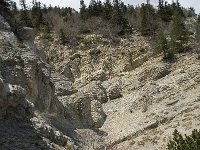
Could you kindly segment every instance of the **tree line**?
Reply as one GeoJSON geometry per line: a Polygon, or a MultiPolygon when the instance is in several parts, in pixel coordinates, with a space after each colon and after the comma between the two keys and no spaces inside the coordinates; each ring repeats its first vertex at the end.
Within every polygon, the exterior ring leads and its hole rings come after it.
{"type": "Polygon", "coordinates": [[[149,0],[147,2],[137,6],[130,5],[126,5],[120,0],[107,0],[103,2],[100,0],[91,0],[87,7],[84,0],[80,0],[80,10],[79,12],[74,9],[69,7],[49,6],[42,4],[37,0],[33,0],[31,6],[27,5],[25,0],[20,0],[20,9],[17,8],[17,4],[10,0],[4,0],[0,2],[0,12],[4,12],[9,9],[13,15],[17,23],[26,26],[35,28],[42,32],[48,34],[52,31],[56,31],[60,36],[61,43],[65,44],[76,43],[79,34],[96,33],[111,38],[119,36],[124,36],[132,34],[133,29],[140,32],[142,36],[149,37],[157,41],[157,49],[163,52],[164,59],[174,59],[174,54],[182,52],[187,48],[187,44],[192,34],[195,34],[196,43],[199,43],[200,24],[199,20],[200,17],[195,14],[195,10],[192,8],[187,9],[182,7],[179,0],[170,4],[164,0],[159,0],[157,9],[152,5],[149,0]],[[185,24],[186,19],[190,17],[198,17],[196,25],[196,34],[189,31],[185,24]]]}

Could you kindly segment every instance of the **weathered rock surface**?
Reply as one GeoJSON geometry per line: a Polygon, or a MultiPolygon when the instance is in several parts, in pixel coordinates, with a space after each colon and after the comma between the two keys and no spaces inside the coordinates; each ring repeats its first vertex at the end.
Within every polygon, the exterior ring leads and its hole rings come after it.
{"type": "Polygon", "coordinates": [[[119,39],[120,45],[111,45],[109,39],[105,39],[100,35],[88,35],[83,37],[76,49],[73,49],[65,45],[61,45],[56,35],[52,32],[53,41],[49,41],[42,36],[36,37],[34,42],[35,31],[30,28],[25,28],[21,31],[20,35],[23,42],[19,42],[15,35],[11,32],[9,24],[0,16],[0,145],[0,149],[46,149],[65,150],[72,149],[91,150],[95,149],[136,150],[159,150],[166,149],[166,145],[174,129],[178,129],[182,134],[189,133],[194,129],[199,129],[200,125],[200,106],[199,102],[200,97],[199,93],[200,89],[200,62],[195,58],[199,57],[193,51],[177,55],[177,60],[172,63],[163,62],[160,56],[154,54],[147,40],[143,37],[136,33],[127,39],[119,39]]]}
{"type": "Polygon", "coordinates": [[[110,100],[116,99],[122,97],[122,90],[120,86],[118,85],[113,85],[109,87],[108,90],[108,96],[110,100]]]}

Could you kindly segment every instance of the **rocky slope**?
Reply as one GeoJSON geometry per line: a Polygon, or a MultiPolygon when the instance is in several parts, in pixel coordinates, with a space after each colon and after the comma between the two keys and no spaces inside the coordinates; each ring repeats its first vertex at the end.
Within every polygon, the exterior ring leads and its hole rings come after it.
{"type": "Polygon", "coordinates": [[[172,63],[163,62],[162,57],[154,52],[147,40],[136,32],[127,39],[118,39],[119,45],[113,45],[109,39],[104,38],[100,35],[86,35],[80,38],[79,45],[76,49],[66,46],[60,44],[58,38],[52,33],[53,40],[50,41],[40,34],[35,39],[36,31],[30,28],[23,28],[20,32],[20,42],[12,32],[9,24],[4,21],[3,17],[0,17],[0,131],[0,141],[1,149],[53,149],[57,150],[80,149],[86,150],[91,149],[113,149],[154,150],[166,149],[166,144],[175,128],[182,133],[189,133],[194,129],[200,129],[200,63],[195,52],[191,51],[184,54],[177,55],[177,60],[172,63]]]}

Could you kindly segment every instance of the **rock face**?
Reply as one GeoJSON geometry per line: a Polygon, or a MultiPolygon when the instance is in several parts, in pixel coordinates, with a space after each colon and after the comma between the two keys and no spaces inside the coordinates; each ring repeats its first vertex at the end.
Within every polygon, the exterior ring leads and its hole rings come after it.
{"type": "Polygon", "coordinates": [[[0,115],[0,120],[3,119],[12,118],[12,117],[20,119],[28,117],[26,113],[27,110],[28,112],[30,108],[34,105],[25,99],[26,94],[25,90],[21,87],[16,85],[11,85],[6,83],[0,78],[0,115]]]}
{"type": "Polygon", "coordinates": [[[109,39],[105,39],[100,35],[88,35],[82,38],[79,45],[74,49],[60,44],[56,35],[52,33],[53,41],[49,41],[40,35],[35,38],[35,30],[24,27],[19,34],[21,43],[11,31],[9,24],[0,16],[0,144],[2,149],[51,149],[60,150],[79,149],[83,150],[104,149],[112,149],[121,150],[128,149],[149,150],[166,149],[166,144],[174,130],[177,129],[185,134],[190,133],[194,128],[199,129],[200,125],[199,111],[200,107],[199,101],[200,97],[199,93],[200,89],[200,62],[196,58],[199,56],[193,51],[177,55],[177,60],[172,63],[163,62],[161,57],[154,54],[147,40],[136,33],[128,39],[119,39],[120,45],[109,45],[109,39]]]}

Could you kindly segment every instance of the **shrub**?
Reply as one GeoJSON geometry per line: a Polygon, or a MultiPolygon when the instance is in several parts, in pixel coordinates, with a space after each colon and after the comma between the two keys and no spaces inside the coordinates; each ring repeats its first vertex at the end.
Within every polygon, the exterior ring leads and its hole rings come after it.
{"type": "Polygon", "coordinates": [[[191,135],[187,136],[186,134],[184,138],[176,129],[173,134],[173,139],[169,141],[167,150],[200,150],[200,129],[199,131],[195,129],[196,130],[193,130],[191,135]]]}

